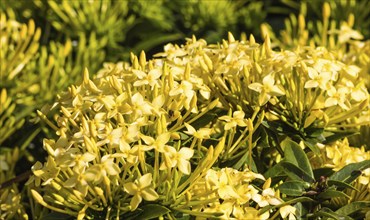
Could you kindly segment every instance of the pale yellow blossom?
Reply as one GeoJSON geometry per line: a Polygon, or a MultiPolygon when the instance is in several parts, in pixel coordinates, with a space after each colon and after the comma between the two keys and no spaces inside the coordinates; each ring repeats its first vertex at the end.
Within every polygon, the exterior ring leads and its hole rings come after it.
{"type": "Polygon", "coordinates": [[[165,147],[164,145],[164,151],[163,156],[164,154],[164,160],[160,166],[160,170],[177,167],[181,172],[187,175],[189,175],[191,171],[191,165],[189,161],[189,159],[193,157],[194,151],[195,150],[186,147],[182,147],[178,152],[174,147],[166,145],[165,147]]]}
{"type": "Polygon", "coordinates": [[[136,210],[138,206],[142,201],[142,199],[146,200],[147,201],[153,201],[158,200],[159,196],[152,186],[152,173],[148,173],[134,180],[134,182],[125,183],[123,187],[124,187],[125,192],[133,196],[130,203],[130,208],[132,211],[136,210]]]}
{"type": "Polygon", "coordinates": [[[290,205],[284,205],[286,206],[282,206],[279,210],[282,218],[285,219],[287,218],[289,220],[296,220],[296,217],[297,213],[296,215],[297,210],[296,208],[290,205]]]}
{"type": "Polygon", "coordinates": [[[197,130],[192,126],[189,124],[185,122],[185,126],[187,129],[188,130],[183,132],[190,135],[192,135],[199,139],[209,139],[211,134],[212,134],[212,129],[210,128],[201,128],[198,130],[197,130]]]}
{"type": "Polygon", "coordinates": [[[245,117],[245,113],[242,111],[235,111],[232,117],[226,115],[224,116],[219,117],[220,120],[226,121],[224,128],[225,130],[229,130],[232,128],[237,127],[235,126],[246,127],[247,125],[247,119],[243,118],[245,117]]]}
{"type": "Polygon", "coordinates": [[[272,96],[280,96],[285,95],[285,93],[281,87],[277,85],[275,85],[275,81],[274,76],[273,74],[269,74],[263,78],[262,84],[260,83],[253,83],[249,85],[248,84],[248,88],[257,92],[260,93],[259,98],[259,105],[261,106],[265,104],[269,101],[272,96]]]}

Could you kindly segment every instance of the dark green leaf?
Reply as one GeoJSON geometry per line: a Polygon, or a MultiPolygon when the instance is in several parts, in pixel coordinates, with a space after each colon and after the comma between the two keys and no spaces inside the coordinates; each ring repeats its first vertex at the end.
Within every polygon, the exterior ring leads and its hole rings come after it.
{"type": "Polygon", "coordinates": [[[284,173],[284,169],[281,165],[280,163],[275,165],[270,168],[263,174],[265,178],[270,178],[270,177],[272,178],[283,173],[284,173]]]}
{"type": "Polygon", "coordinates": [[[292,140],[286,139],[281,144],[284,150],[285,160],[297,166],[310,176],[313,180],[315,178],[314,177],[312,169],[309,161],[306,154],[300,146],[292,140]]]}
{"type": "Polygon", "coordinates": [[[308,213],[308,211],[304,205],[300,202],[296,203],[294,206],[296,209],[297,210],[296,215],[298,218],[299,219],[304,216],[308,213]]]}
{"type": "Polygon", "coordinates": [[[370,160],[366,160],[358,163],[354,163],[347,165],[340,170],[335,173],[329,177],[330,180],[334,180],[344,182],[349,184],[350,183],[354,181],[359,176],[360,176],[362,171],[370,167],[370,160]]]}
{"type": "Polygon", "coordinates": [[[239,169],[246,164],[251,164],[252,166],[251,169],[253,172],[258,172],[257,169],[256,165],[253,159],[254,158],[250,158],[252,159],[251,163],[250,163],[249,158],[250,160],[248,150],[246,153],[241,156],[239,160],[235,163],[234,162],[233,168],[238,170],[239,169]]]}
{"type": "Polygon", "coordinates": [[[303,170],[294,164],[287,162],[282,161],[281,163],[280,161],[281,166],[284,168],[284,172],[291,178],[294,180],[298,180],[298,181],[302,180],[306,182],[312,183],[316,180],[308,174],[303,170]]]}
{"type": "Polygon", "coordinates": [[[214,108],[210,110],[205,114],[203,115],[199,118],[190,124],[196,129],[196,130],[204,127],[216,118],[217,118],[223,115],[227,114],[227,111],[225,111],[221,109],[217,108],[214,108]]]}
{"type": "Polygon", "coordinates": [[[289,196],[301,196],[305,190],[305,189],[309,187],[309,184],[305,182],[301,181],[287,181],[283,183],[277,188],[281,191],[280,192],[289,196]]]}
{"type": "Polygon", "coordinates": [[[317,198],[324,199],[329,199],[337,197],[345,197],[349,199],[350,199],[350,196],[349,196],[343,192],[335,190],[327,190],[325,191],[320,193],[317,197],[317,198]]]}
{"type": "Polygon", "coordinates": [[[359,211],[363,209],[364,208],[369,208],[370,206],[370,201],[357,201],[346,205],[347,206],[342,207],[334,212],[337,213],[337,214],[347,216],[359,211]]]}
{"type": "Polygon", "coordinates": [[[277,134],[282,135],[297,135],[297,131],[293,128],[286,124],[285,122],[281,121],[262,121],[261,125],[262,124],[265,127],[274,132],[277,134]]]}
{"type": "Polygon", "coordinates": [[[311,216],[309,217],[327,217],[332,218],[338,220],[351,220],[353,219],[347,216],[340,215],[332,211],[331,209],[325,207],[323,208],[317,212],[316,212],[311,216]]]}
{"type": "Polygon", "coordinates": [[[318,142],[316,141],[314,141],[311,139],[307,140],[305,140],[304,143],[309,149],[317,155],[320,155],[320,150],[316,143],[318,142]]]}
{"type": "Polygon", "coordinates": [[[305,202],[316,202],[316,201],[308,197],[300,197],[298,198],[289,200],[285,202],[280,204],[277,206],[275,207],[281,207],[283,206],[292,204],[300,202],[302,203],[305,202]]]}
{"type": "Polygon", "coordinates": [[[354,131],[350,131],[346,130],[348,131],[334,132],[324,132],[325,140],[324,142],[323,140],[323,144],[328,144],[340,139],[342,139],[349,136],[356,134],[356,132],[354,131]]]}
{"type": "Polygon", "coordinates": [[[321,176],[328,177],[334,173],[334,172],[332,168],[320,168],[313,170],[313,171],[315,179],[319,179],[321,176]]]}
{"type": "Polygon", "coordinates": [[[141,213],[136,218],[136,219],[145,220],[150,219],[157,218],[170,212],[170,209],[169,209],[164,206],[163,206],[156,204],[149,204],[142,207],[140,208],[144,211],[141,213]]]}
{"type": "Polygon", "coordinates": [[[358,190],[351,185],[347,183],[340,181],[332,180],[328,180],[328,185],[331,186],[335,186],[339,188],[338,190],[340,189],[344,189],[349,188],[353,190],[358,191],[358,190]]]}

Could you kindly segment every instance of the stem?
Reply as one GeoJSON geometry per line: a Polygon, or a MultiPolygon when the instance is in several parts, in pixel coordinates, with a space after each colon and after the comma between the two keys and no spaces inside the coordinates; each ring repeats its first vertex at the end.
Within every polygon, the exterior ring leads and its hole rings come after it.
{"type": "Polygon", "coordinates": [[[4,182],[1,184],[0,185],[0,190],[4,188],[6,188],[10,186],[14,183],[14,184],[17,183],[22,182],[26,180],[31,176],[32,172],[33,171],[29,170],[9,180],[4,182]]]}

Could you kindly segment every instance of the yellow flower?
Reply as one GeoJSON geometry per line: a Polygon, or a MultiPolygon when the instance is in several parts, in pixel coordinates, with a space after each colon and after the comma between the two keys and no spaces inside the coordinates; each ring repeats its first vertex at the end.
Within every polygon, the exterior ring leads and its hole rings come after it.
{"type": "Polygon", "coordinates": [[[80,192],[82,196],[86,196],[88,192],[88,177],[84,174],[86,173],[81,173],[73,172],[73,175],[68,178],[64,183],[63,186],[69,188],[73,188],[80,192]]]}
{"type": "Polygon", "coordinates": [[[181,83],[182,84],[179,84],[169,92],[170,97],[171,96],[175,96],[180,95],[180,100],[182,100],[185,107],[185,108],[189,110],[191,108],[192,112],[196,113],[196,106],[190,106],[190,104],[194,96],[195,96],[196,99],[196,94],[194,90],[193,89],[193,84],[190,82],[186,80],[182,80],[181,83]]]}
{"type": "Polygon", "coordinates": [[[322,89],[323,90],[327,90],[328,86],[328,83],[331,78],[331,74],[327,72],[322,72],[319,74],[317,70],[311,67],[308,67],[308,74],[311,80],[309,80],[306,82],[304,87],[307,88],[316,88],[318,87],[322,89]]]}
{"type": "Polygon", "coordinates": [[[138,70],[133,70],[134,74],[140,79],[136,81],[135,81],[133,85],[135,86],[150,85],[152,89],[153,89],[155,85],[159,86],[158,82],[158,78],[160,78],[162,74],[161,70],[159,69],[151,69],[147,75],[145,72],[138,70]]]}
{"type": "Polygon", "coordinates": [[[261,215],[258,214],[259,212],[260,211],[252,207],[234,207],[233,215],[237,218],[235,219],[252,220],[265,220],[269,218],[269,212],[265,212],[261,215]]]}
{"type": "Polygon", "coordinates": [[[99,164],[95,164],[87,169],[85,173],[86,178],[88,181],[92,181],[95,183],[99,183],[104,180],[103,179],[103,178],[108,176],[108,175],[112,176],[116,176],[120,173],[120,169],[116,163],[114,163],[114,158],[112,158],[110,154],[103,156],[101,159],[101,163],[99,164]]]}
{"type": "Polygon", "coordinates": [[[263,188],[262,195],[259,194],[255,194],[252,198],[255,202],[257,202],[260,207],[264,207],[268,205],[278,205],[282,203],[275,195],[275,191],[271,188],[270,187],[271,182],[271,178],[268,178],[265,182],[263,186],[263,188]]]}
{"type": "Polygon", "coordinates": [[[167,142],[170,140],[171,134],[168,132],[160,134],[156,139],[155,139],[149,136],[144,135],[140,135],[142,140],[147,144],[150,149],[154,149],[159,152],[163,152],[165,151],[164,148],[165,147],[167,142]]]}
{"type": "Polygon", "coordinates": [[[248,88],[257,92],[260,93],[259,98],[259,105],[261,105],[261,106],[265,104],[269,101],[272,96],[280,96],[285,95],[285,92],[277,85],[275,85],[275,80],[273,74],[269,74],[263,78],[262,84],[260,83],[253,83],[249,85],[248,84],[248,88]]]}
{"type": "Polygon", "coordinates": [[[360,40],[363,39],[363,35],[359,32],[355,30],[352,29],[347,23],[348,22],[343,22],[341,25],[340,29],[338,32],[339,34],[338,39],[339,43],[344,43],[348,42],[351,38],[356,40],[360,40]]]}
{"type": "Polygon", "coordinates": [[[264,207],[268,205],[277,205],[281,204],[281,201],[275,197],[275,191],[271,188],[267,188],[262,191],[262,195],[258,194],[254,194],[252,198],[255,202],[257,202],[260,207],[264,207]]]}
{"type": "Polygon", "coordinates": [[[45,162],[45,166],[42,166],[42,164],[38,162],[32,167],[33,174],[37,177],[41,178],[44,182],[42,184],[43,186],[46,185],[50,184],[58,175],[60,171],[60,168],[56,166],[56,165],[55,161],[53,157],[49,156],[46,163],[45,162]]]}
{"type": "Polygon", "coordinates": [[[175,148],[171,146],[166,146],[163,148],[165,149],[164,156],[164,160],[160,166],[160,170],[176,167],[184,174],[189,175],[191,171],[191,165],[189,161],[189,159],[193,156],[194,152],[194,150],[186,147],[183,147],[177,152],[175,148]]]}
{"type": "Polygon", "coordinates": [[[220,204],[218,203],[214,204],[210,207],[205,208],[204,211],[206,213],[223,213],[223,215],[219,216],[218,215],[218,219],[235,219],[230,217],[233,211],[233,202],[226,200],[220,204]]]}
{"type": "Polygon", "coordinates": [[[197,138],[200,139],[209,139],[210,137],[211,132],[212,134],[212,129],[208,128],[200,128],[198,131],[193,127],[187,123],[185,121],[185,126],[187,129],[187,131],[183,131],[187,134],[192,135],[197,138]]]}
{"type": "MultiPolygon", "coordinates": [[[[153,107],[146,101],[145,101],[143,96],[139,93],[135,93],[131,98],[132,103],[131,108],[134,113],[135,117],[133,118],[137,118],[139,115],[139,117],[143,115],[149,115],[152,113],[152,109],[153,107]]],[[[128,114],[130,113],[129,111],[128,114]]]]}
{"type": "Polygon", "coordinates": [[[125,183],[124,186],[124,191],[133,196],[130,203],[130,207],[132,211],[135,210],[142,201],[142,199],[146,200],[147,201],[153,201],[158,200],[159,196],[151,185],[152,179],[152,175],[151,173],[147,173],[134,181],[134,182],[125,183]]]}
{"type": "Polygon", "coordinates": [[[347,110],[349,110],[350,106],[349,108],[350,103],[347,100],[347,95],[349,92],[349,91],[346,87],[342,87],[337,90],[336,88],[332,86],[327,92],[329,98],[326,99],[325,103],[325,107],[327,107],[339,105],[342,109],[347,110]]]}
{"type": "Polygon", "coordinates": [[[225,130],[229,130],[232,128],[237,127],[235,126],[246,127],[247,125],[247,119],[244,119],[245,115],[246,114],[242,111],[236,111],[233,113],[233,117],[227,116],[222,116],[218,119],[226,121],[224,128],[225,130]]]}
{"type": "Polygon", "coordinates": [[[227,200],[228,199],[232,199],[239,198],[239,196],[237,192],[235,190],[232,182],[229,182],[228,174],[226,172],[222,172],[219,176],[218,180],[216,183],[216,185],[217,191],[221,199],[227,200]]]}
{"type": "Polygon", "coordinates": [[[282,217],[284,219],[288,217],[289,220],[295,220],[296,218],[296,210],[297,212],[296,208],[290,205],[286,205],[286,206],[281,207],[279,210],[282,217]]]}

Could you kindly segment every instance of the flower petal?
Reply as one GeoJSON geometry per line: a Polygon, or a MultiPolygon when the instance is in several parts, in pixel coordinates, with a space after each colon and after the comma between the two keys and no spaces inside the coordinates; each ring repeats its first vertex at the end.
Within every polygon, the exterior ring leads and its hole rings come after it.
{"type": "Polygon", "coordinates": [[[141,193],[142,197],[147,201],[153,201],[158,199],[159,197],[159,196],[154,189],[150,188],[148,188],[144,190],[141,193]]]}
{"type": "Polygon", "coordinates": [[[145,188],[151,185],[152,179],[152,174],[150,173],[148,173],[139,178],[138,188],[139,187],[141,189],[145,188]]]}

